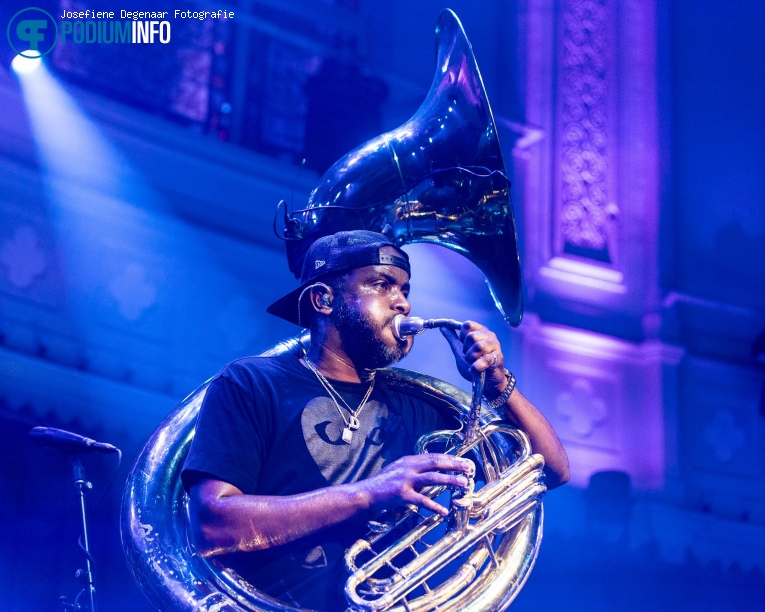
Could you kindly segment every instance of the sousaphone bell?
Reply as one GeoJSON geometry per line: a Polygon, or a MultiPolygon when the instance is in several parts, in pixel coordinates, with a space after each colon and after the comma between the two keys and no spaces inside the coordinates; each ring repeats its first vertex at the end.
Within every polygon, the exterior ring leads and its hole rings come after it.
{"type": "Polygon", "coordinates": [[[283,208],[284,233],[290,269],[298,278],[307,248],[319,237],[343,230],[362,229],[382,232],[400,245],[418,242],[439,244],[465,256],[484,273],[496,305],[508,323],[517,327],[522,317],[521,275],[516,233],[507,178],[494,120],[472,48],[456,15],[446,9],[439,17],[436,31],[437,69],[427,97],[412,118],[401,127],[370,140],[338,160],[323,176],[311,194],[306,208],[289,213],[283,208]]]}

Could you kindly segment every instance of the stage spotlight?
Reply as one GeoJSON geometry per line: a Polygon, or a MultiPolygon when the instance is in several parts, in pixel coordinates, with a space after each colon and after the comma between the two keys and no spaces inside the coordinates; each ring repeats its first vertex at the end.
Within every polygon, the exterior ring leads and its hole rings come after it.
{"type": "Polygon", "coordinates": [[[12,61],[11,66],[13,70],[16,74],[27,74],[37,69],[42,62],[40,54],[34,57],[30,55],[34,52],[26,51],[24,55],[20,54],[16,55],[12,61]]]}

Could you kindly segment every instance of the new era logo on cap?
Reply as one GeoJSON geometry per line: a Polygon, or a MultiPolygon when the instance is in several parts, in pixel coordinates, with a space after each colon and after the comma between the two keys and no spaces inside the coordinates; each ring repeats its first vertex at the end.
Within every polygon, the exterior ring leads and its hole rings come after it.
{"type": "Polygon", "coordinates": [[[323,260],[316,260],[315,263],[315,269],[317,269],[325,265],[326,262],[323,260]]]}

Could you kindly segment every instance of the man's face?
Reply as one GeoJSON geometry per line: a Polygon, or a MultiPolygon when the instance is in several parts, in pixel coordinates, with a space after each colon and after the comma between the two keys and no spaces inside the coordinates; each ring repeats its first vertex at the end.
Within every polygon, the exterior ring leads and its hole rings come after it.
{"type": "MultiPolygon", "coordinates": [[[[331,318],[340,335],[344,350],[357,367],[370,368],[384,367],[398,361],[408,353],[413,343],[411,336],[403,341],[397,341],[391,323],[397,314],[409,315],[410,305],[407,298],[409,291],[409,278],[406,272],[398,267],[387,265],[373,265],[353,270],[347,275],[341,291],[336,291],[331,318]]],[[[399,255],[393,247],[383,247],[380,252],[392,255],[399,255]]]]}

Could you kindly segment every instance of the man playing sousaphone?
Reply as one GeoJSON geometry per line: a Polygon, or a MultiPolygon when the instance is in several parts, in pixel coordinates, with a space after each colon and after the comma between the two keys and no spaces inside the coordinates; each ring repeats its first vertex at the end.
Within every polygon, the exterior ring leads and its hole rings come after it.
{"type": "MultiPolygon", "coordinates": [[[[392,322],[397,315],[409,315],[410,268],[407,254],[382,234],[358,230],[321,237],[309,248],[302,267],[301,286],[269,307],[270,313],[310,329],[311,342],[302,354],[287,353],[274,357],[250,357],[231,362],[211,382],[197,421],[196,433],[181,476],[190,497],[190,516],[194,543],[204,557],[220,556],[257,588],[289,605],[321,610],[345,610],[343,554],[346,548],[367,532],[367,522],[381,511],[409,503],[445,515],[448,509],[420,492],[426,485],[465,487],[473,466],[469,460],[445,454],[412,454],[418,437],[435,429],[454,428],[442,414],[409,395],[393,391],[375,372],[398,361],[412,349],[413,338],[398,339],[392,322]]],[[[515,388],[515,378],[506,370],[502,349],[495,334],[478,323],[466,321],[458,331],[442,329],[462,375],[469,380],[473,373],[486,372],[484,395],[488,404],[529,436],[532,451],[544,457],[547,488],[553,488],[568,481],[568,460],[560,441],[543,415],[515,388]]]]}

